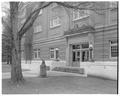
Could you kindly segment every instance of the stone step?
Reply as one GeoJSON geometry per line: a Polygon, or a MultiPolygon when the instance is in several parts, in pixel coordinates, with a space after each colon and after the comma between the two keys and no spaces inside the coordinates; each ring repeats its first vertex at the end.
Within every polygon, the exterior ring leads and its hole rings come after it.
{"type": "Polygon", "coordinates": [[[85,72],[84,68],[72,67],[55,67],[51,70],[54,71],[67,72],[71,73],[84,74],[85,74],[85,72]]]}

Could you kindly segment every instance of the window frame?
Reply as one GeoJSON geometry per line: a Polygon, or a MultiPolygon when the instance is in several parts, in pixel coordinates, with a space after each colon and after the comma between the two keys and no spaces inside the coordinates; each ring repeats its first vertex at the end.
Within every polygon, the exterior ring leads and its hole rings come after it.
{"type": "Polygon", "coordinates": [[[110,59],[115,59],[119,56],[113,57],[112,58],[111,47],[113,46],[117,46],[117,53],[118,51],[118,47],[117,40],[111,40],[109,41],[110,49],[110,57],[109,55],[110,59]],[[112,41],[116,41],[116,43],[115,44],[111,44],[112,41]]]}
{"type": "Polygon", "coordinates": [[[61,21],[60,17],[56,17],[50,20],[50,28],[54,28],[60,26],[61,25],[61,21]],[[60,23],[55,23],[55,22],[59,22],[60,23]]]}
{"type": "Polygon", "coordinates": [[[73,15],[73,21],[76,21],[87,17],[89,17],[89,10],[73,10],[72,15],[73,15]],[[83,15],[83,16],[80,15],[80,11],[85,11],[86,14],[83,15]],[[77,14],[77,18],[75,18],[75,13],[77,14]],[[75,12],[75,11],[77,11],[75,12]],[[77,12],[77,13],[76,12],[77,12]]]}
{"type": "Polygon", "coordinates": [[[55,60],[59,59],[59,48],[50,48],[50,59],[55,60]],[[51,52],[54,52],[54,57],[52,59],[51,56],[51,52]],[[58,58],[56,58],[57,55],[56,54],[58,50],[58,58]]]}
{"type": "Polygon", "coordinates": [[[42,26],[40,25],[38,25],[34,27],[34,33],[38,33],[42,32],[42,26]]]}
{"type": "Polygon", "coordinates": [[[54,52],[54,48],[50,48],[50,59],[54,59],[55,56],[54,52]],[[51,53],[52,51],[54,55],[53,54],[53,58],[51,57],[51,53]]]}
{"type": "Polygon", "coordinates": [[[34,60],[35,59],[40,59],[40,54],[39,56],[40,51],[39,47],[38,49],[33,49],[34,54],[33,55],[34,60]],[[37,57],[35,58],[35,53],[37,57]]]}

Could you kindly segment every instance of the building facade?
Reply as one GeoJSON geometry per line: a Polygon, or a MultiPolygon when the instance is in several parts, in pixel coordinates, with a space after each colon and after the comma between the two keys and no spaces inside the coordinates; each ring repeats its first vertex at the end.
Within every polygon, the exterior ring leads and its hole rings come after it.
{"type": "Polygon", "coordinates": [[[117,2],[95,2],[94,8],[101,9],[96,11],[90,10],[75,10],[63,7],[63,6],[58,5],[55,3],[52,4],[46,8],[41,10],[39,15],[33,26],[33,31],[34,29],[33,36],[33,40],[32,44],[33,48],[33,60],[41,60],[39,59],[58,61],[64,61],[66,62],[66,66],[81,67],[84,65],[82,64],[87,64],[91,62],[114,62],[117,67],[118,49],[118,17],[117,2]],[[103,9],[107,8],[106,9],[108,10],[101,10],[103,9]]]}
{"type": "Polygon", "coordinates": [[[103,12],[96,13],[93,11],[89,10],[85,10],[77,11],[79,10],[68,9],[53,3],[53,4],[46,8],[42,10],[41,11],[37,19],[34,24],[33,29],[34,29],[33,38],[33,51],[34,49],[33,55],[33,59],[37,59],[42,58],[46,60],[53,60],[57,59],[62,60],[67,60],[70,62],[76,61],[85,62],[90,61],[91,58],[94,61],[116,61],[118,52],[117,49],[117,40],[118,42],[117,33],[117,18],[118,20],[117,14],[117,10],[116,6],[113,6],[114,2],[99,2],[95,5],[102,8],[106,8],[110,7],[110,9],[103,12]],[[90,55],[90,46],[92,48],[92,52],[90,55]],[[72,60],[73,61],[69,61],[68,59],[72,60]],[[92,57],[89,56],[91,55],[92,57]],[[73,56],[71,57],[68,56],[73,56]]]}

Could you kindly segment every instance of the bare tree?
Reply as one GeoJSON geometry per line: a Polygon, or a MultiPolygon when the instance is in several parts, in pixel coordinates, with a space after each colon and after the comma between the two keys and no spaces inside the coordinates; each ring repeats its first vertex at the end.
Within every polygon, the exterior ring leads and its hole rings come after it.
{"type": "Polygon", "coordinates": [[[48,2],[49,3],[45,2],[40,2],[37,10],[36,10],[29,15],[26,20],[22,27],[21,27],[19,31],[18,28],[19,30],[18,25],[18,14],[19,6],[20,2],[10,2],[10,13],[11,27],[12,33],[11,31],[12,37],[12,57],[11,72],[11,78],[12,82],[17,83],[24,81],[23,74],[22,76],[21,61],[21,41],[22,37],[33,24],[38,15],[40,10],[43,8],[47,7],[47,6],[51,4],[48,2]]]}
{"type": "Polygon", "coordinates": [[[72,9],[86,10],[90,10],[96,12],[97,14],[103,14],[103,12],[101,13],[101,10],[104,10],[102,11],[109,9],[110,8],[95,8],[94,5],[95,2],[90,2],[92,3],[86,2],[81,2],[83,3],[79,2],[81,3],[78,2],[74,4],[71,2],[39,2],[38,7],[32,12],[31,12],[29,16],[28,15],[24,23],[19,27],[18,26],[19,24],[18,23],[19,7],[21,3],[22,2],[10,2],[10,25],[12,26],[8,27],[12,30],[10,32],[11,40],[12,48],[11,46],[12,52],[12,56],[11,73],[11,80],[15,83],[21,82],[24,81],[23,74],[22,76],[21,61],[21,40],[23,36],[32,26],[34,22],[38,16],[39,13],[41,9],[42,9],[48,6],[53,3],[56,3],[61,6],[72,9]],[[88,7],[86,6],[91,5],[88,7]]]}

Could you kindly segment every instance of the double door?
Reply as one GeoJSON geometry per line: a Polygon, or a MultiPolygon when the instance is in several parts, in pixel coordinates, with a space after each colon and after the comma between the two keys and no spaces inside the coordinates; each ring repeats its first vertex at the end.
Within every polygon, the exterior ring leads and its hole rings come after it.
{"type": "Polygon", "coordinates": [[[72,66],[79,67],[80,67],[80,62],[85,62],[89,61],[89,50],[73,50],[72,53],[72,66]]]}

